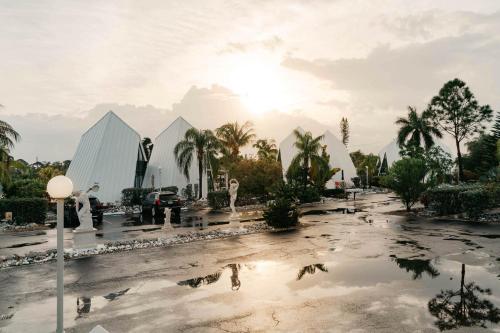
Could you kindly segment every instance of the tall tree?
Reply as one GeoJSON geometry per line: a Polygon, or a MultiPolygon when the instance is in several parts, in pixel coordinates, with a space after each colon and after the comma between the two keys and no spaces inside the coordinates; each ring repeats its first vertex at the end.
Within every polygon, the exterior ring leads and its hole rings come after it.
{"type": "Polygon", "coordinates": [[[257,149],[257,155],[259,159],[264,160],[270,160],[268,159],[276,160],[278,151],[276,147],[275,141],[272,139],[258,139],[253,145],[253,147],[257,149]]]}
{"type": "Polygon", "coordinates": [[[401,126],[398,133],[398,143],[400,147],[411,145],[411,146],[420,147],[423,139],[425,149],[428,150],[434,143],[433,135],[441,139],[442,135],[438,128],[436,128],[432,122],[429,111],[424,111],[420,116],[417,112],[415,107],[408,106],[408,114],[407,118],[401,117],[397,119],[396,124],[401,126]]]}
{"type": "Polygon", "coordinates": [[[319,164],[322,163],[322,157],[320,151],[322,147],[321,142],[324,136],[322,135],[314,138],[310,131],[303,134],[297,130],[294,130],[294,134],[296,137],[296,141],[294,144],[298,151],[297,155],[293,159],[290,167],[295,168],[301,168],[303,177],[303,185],[305,189],[306,185],[307,187],[309,170],[311,166],[311,161],[319,164]]]}
{"type": "Polygon", "coordinates": [[[144,151],[146,155],[146,158],[149,162],[153,148],[154,145],[152,141],[149,137],[146,137],[142,139],[141,143],[143,147],[144,151]]]}
{"type": "Polygon", "coordinates": [[[214,174],[218,167],[218,163],[217,156],[222,146],[211,130],[199,130],[195,128],[192,128],[187,130],[183,140],[177,143],[174,149],[174,155],[179,168],[188,180],[190,179],[189,170],[195,157],[198,163],[199,199],[202,199],[203,187],[203,174],[209,167],[214,174]]]}
{"type": "Polygon", "coordinates": [[[437,96],[433,97],[429,105],[428,109],[435,125],[454,137],[456,146],[459,171],[459,180],[462,180],[464,176],[463,171],[463,165],[460,144],[464,139],[468,138],[485,129],[484,122],[491,120],[493,112],[489,105],[480,105],[466,83],[458,79],[454,79],[444,84],[437,96]]]}
{"type": "Polygon", "coordinates": [[[240,152],[240,149],[250,143],[255,136],[253,132],[252,123],[247,121],[241,127],[237,122],[224,124],[220,127],[216,129],[216,134],[222,144],[227,150],[227,154],[233,161],[236,160],[240,152]]]}
{"type": "Polygon", "coordinates": [[[348,119],[344,117],[343,117],[340,122],[340,132],[342,139],[342,143],[347,147],[349,140],[350,134],[349,130],[349,126],[348,119]]]}

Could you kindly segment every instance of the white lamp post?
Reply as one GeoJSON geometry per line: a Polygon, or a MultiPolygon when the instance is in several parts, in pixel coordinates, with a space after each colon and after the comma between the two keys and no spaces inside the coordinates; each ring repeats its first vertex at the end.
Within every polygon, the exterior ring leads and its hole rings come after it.
{"type": "Polygon", "coordinates": [[[47,192],[51,198],[56,199],[57,205],[57,329],[57,333],[63,333],[63,303],[64,281],[63,271],[64,269],[64,246],[63,242],[64,224],[64,199],[69,196],[70,196],[73,190],[73,183],[68,177],[60,175],[50,179],[47,185],[47,192]]]}
{"type": "Polygon", "coordinates": [[[369,182],[369,169],[368,164],[366,167],[365,165],[366,171],[366,187],[368,190],[369,182]]]}

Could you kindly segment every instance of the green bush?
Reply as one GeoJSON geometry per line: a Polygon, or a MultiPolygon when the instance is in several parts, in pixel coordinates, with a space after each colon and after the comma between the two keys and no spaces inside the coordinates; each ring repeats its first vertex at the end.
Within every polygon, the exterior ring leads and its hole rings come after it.
{"type": "Polygon", "coordinates": [[[464,191],[459,193],[458,197],[461,204],[463,210],[469,218],[476,220],[484,211],[490,207],[490,199],[486,190],[481,188],[477,188],[479,189],[475,189],[464,191]]]}
{"type": "Polygon", "coordinates": [[[6,212],[12,212],[13,216],[13,220],[15,224],[40,223],[40,224],[45,222],[48,205],[48,200],[41,198],[14,198],[10,199],[0,199],[0,214],[3,218],[6,212]]]}
{"type": "Polygon", "coordinates": [[[323,190],[323,196],[327,197],[340,198],[345,198],[346,196],[346,194],[345,189],[341,188],[335,188],[333,189],[327,189],[323,190]]]}
{"type": "Polygon", "coordinates": [[[382,180],[383,184],[394,191],[400,197],[402,202],[406,205],[406,211],[410,211],[412,206],[418,201],[422,193],[425,191],[426,187],[424,180],[427,170],[426,169],[425,161],[415,158],[403,158],[393,164],[389,171],[388,175],[383,177],[382,180]]]}
{"type": "MultiPolygon", "coordinates": [[[[127,206],[141,205],[145,197],[150,193],[158,189],[148,188],[127,188],[122,190],[122,205],[127,206]]],[[[160,191],[168,191],[173,192],[177,194],[179,189],[175,186],[170,186],[168,187],[162,187],[160,191]]]]}
{"type": "Polygon", "coordinates": [[[286,228],[297,225],[298,221],[298,217],[299,213],[297,208],[293,201],[288,198],[284,197],[280,197],[270,202],[267,208],[264,212],[263,216],[267,224],[272,227],[277,228],[286,228]]]}
{"type": "Polygon", "coordinates": [[[459,213],[463,211],[463,207],[462,202],[460,199],[460,193],[467,191],[479,189],[481,185],[477,184],[470,185],[443,185],[430,189],[426,193],[427,199],[430,208],[438,213],[438,215],[444,215],[455,214],[459,213]]]}
{"type": "Polygon", "coordinates": [[[321,197],[320,192],[316,187],[312,186],[309,186],[304,189],[297,189],[297,197],[301,203],[309,203],[316,202],[320,201],[321,197]]]}
{"type": "Polygon", "coordinates": [[[214,192],[209,192],[207,196],[209,206],[213,209],[216,210],[229,206],[229,196],[228,191],[212,191],[214,192]]]}
{"type": "Polygon", "coordinates": [[[4,191],[7,198],[46,198],[46,184],[39,180],[35,179],[19,179],[13,181],[5,186],[4,191]]]}

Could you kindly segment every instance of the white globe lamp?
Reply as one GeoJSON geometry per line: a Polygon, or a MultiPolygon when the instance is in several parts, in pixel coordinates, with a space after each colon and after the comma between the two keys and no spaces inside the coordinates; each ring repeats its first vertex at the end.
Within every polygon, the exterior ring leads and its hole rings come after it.
{"type": "Polygon", "coordinates": [[[53,177],[48,183],[47,186],[47,191],[50,197],[56,199],[63,199],[71,195],[73,188],[73,183],[68,177],[61,175],[53,177]]]}

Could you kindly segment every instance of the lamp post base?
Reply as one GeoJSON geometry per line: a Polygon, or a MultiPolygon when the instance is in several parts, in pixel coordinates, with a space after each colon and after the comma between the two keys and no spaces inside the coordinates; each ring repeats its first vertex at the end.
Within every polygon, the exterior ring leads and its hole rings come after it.
{"type": "Polygon", "coordinates": [[[74,249],[93,249],[97,247],[96,238],[96,230],[97,229],[93,228],[89,230],[83,230],[75,229],[73,232],[73,245],[74,249]]]}

